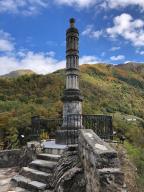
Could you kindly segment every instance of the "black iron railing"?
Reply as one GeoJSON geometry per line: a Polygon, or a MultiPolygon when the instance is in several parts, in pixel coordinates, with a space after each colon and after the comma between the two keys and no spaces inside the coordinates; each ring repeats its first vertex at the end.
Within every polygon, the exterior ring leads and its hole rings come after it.
{"type": "Polygon", "coordinates": [[[113,133],[112,120],[112,116],[104,115],[83,115],[83,126],[87,129],[92,129],[100,138],[104,139],[109,140],[113,139],[113,133]]]}
{"type": "Polygon", "coordinates": [[[100,115],[75,115],[75,114],[66,117],[67,127],[66,125],[67,135],[66,139],[68,145],[73,144],[79,143],[78,142],[78,130],[82,128],[87,129],[91,129],[101,138],[107,140],[112,140],[113,138],[112,118],[112,116],[100,115]]]}
{"type": "Polygon", "coordinates": [[[56,120],[55,118],[47,119],[41,118],[37,116],[36,117],[32,117],[32,134],[35,138],[40,136],[42,131],[47,132],[48,132],[49,138],[55,138],[55,134],[57,130],[65,130],[66,132],[66,136],[67,144],[74,144],[78,143],[78,130],[82,128],[88,129],[92,129],[97,135],[103,139],[108,140],[112,140],[113,138],[113,132],[112,121],[112,117],[107,115],[78,115],[75,114],[64,117],[63,119],[61,119],[57,118],[56,120]]]}

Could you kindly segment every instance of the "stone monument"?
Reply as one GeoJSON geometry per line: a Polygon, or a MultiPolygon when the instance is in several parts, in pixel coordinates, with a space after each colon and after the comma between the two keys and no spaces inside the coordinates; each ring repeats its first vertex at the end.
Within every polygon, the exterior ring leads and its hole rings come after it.
{"type": "Polygon", "coordinates": [[[77,130],[82,127],[82,115],[81,117],[82,111],[82,102],[83,98],[81,95],[79,87],[79,38],[79,34],[78,30],[75,26],[75,19],[71,18],[70,21],[70,27],[66,32],[66,89],[64,90],[64,94],[62,98],[63,104],[63,124],[61,128],[61,130],[57,131],[56,138],[56,143],[61,144],[66,144],[66,137],[72,135],[73,135],[73,130],[77,130]]]}

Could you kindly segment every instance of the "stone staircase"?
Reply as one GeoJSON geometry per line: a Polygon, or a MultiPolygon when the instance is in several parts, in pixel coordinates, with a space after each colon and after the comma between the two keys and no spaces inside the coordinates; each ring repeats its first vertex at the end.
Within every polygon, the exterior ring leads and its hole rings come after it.
{"type": "Polygon", "coordinates": [[[39,154],[37,155],[37,159],[31,162],[28,166],[29,167],[23,167],[20,172],[18,176],[17,174],[12,180],[12,184],[18,188],[19,189],[15,191],[22,192],[52,192],[52,190],[50,190],[50,185],[49,185],[52,175],[54,169],[57,163],[61,156],[62,150],[60,153],[58,149],[56,155],[56,149],[52,150],[51,149],[51,153],[45,153],[39,154]]]}

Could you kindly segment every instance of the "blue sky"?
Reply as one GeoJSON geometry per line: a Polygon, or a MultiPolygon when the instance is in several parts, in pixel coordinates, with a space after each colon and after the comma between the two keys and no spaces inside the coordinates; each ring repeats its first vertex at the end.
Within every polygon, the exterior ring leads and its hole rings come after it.
{"type": "Polygon", "coordinates": [[[19,69],[30,69],[41,74],[46,74],[65,67],[65,32],[69,25],[69,18],[73,17],[76,18],[76,25],[80,32],[80,64],[88,63],[92,64],[100,62],[107,63],[118,64],[125,63],[129,61],[144,62],[144,0],[0,0],[0,75],[19,69]]]}

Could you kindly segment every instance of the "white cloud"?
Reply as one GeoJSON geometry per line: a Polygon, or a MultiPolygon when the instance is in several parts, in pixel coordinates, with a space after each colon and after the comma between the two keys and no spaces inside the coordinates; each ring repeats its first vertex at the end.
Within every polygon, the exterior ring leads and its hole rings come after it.
{"type": "Polygon", "coordinates": [[[137,6],[141,8],[141,10],[144,10],[144,0],[55,0],[55,3],[58,5],[64,5],[76,7],[83,8],[94,7],[98,6],[96,7],[101,7],[105,9],[109,9],[107,8],[114,9],[125,8],[129,6],[137,6]]]}
{"type": "Polygon", "coordinates": [[[49,4],[49,3],[53,3],[57,5],[63,5],[72,6],[80,8],[84,8],[89,7],[93,5],[98,1],[96,0],[54,0],[53,2],[50,0],[0,0],[0,12],[12,13],[15,14],[32,15],[37,13],[43,8],[47,8],[49,4]]]}
{"type": "Polygon", "coordinates": [[[40,9],[45,8],[47,8],[50,3],[51,3],[58,6],[71,6],[75,8],[88,8],[94,5],[98,2],[100,2],[103,0],[52,0],[54,1],[48,0],[0,0],[0,12],[12,13],[15,14],[32,15],[38,13],[40,9]]]}
{"type": "Polygon", "coordinates": [[[0,39],[0,51],[9,51],[13,50],[13,45],[11,44],[12,43],[7,40],[5,39],[0,39]]]}
{"type": "Polygon", "coordinates": [[[83,36],[87,36],[91,38],[95,38],[98,39],[103,33],[103,31],[101,30],[94,31],[96,30],[94,30],[92,25],[88,25],[84,31],[82,33],[83,36]]]}
{"type": "Polygon", "coordinates": [[[127,7],[128,6],[138,6],[143,9],[144,9],[144,0],[105,0],[104,3],[105,1],[105,5],[106,3],[108,7],[113,9],[122,7],[123,8],[127,7]]]}
{"type": "Polygon", "coordinates": [[[119,55],[117,56],[113,56],[109,58],[113,61],[125,60],[123,59],[125,59],[125,56],[123,55],[119,55]]]}
{"type": "Polygon", "coordinates": [[[106,30],[108,34],[111,38],[115,38],[119,36],[124,38],[124,39],[129,41],[135,46],[140,46],[138,47],[144,46],[144,21],[140,19],[138,19],[134,20],[131,15],[124,13],[119,16],[115,17],[113,23],[114,21],[114,26],[110,28],[107,28],[106,30]]]}
{"type": "MultiPolygon", "coordinates": [[[[92,25],[88,25],[82,33],[83,36],[88,36],[89,38],[93,38],[97,39],[101,37],[102,35],[106,37],[110,36],[111,40],[115,40],[118,38],[116,37],[121,37],[125,39],[127,42],[131,42],[132,45],[138,47],[143,47],[144,45],[144,20],[140,19],[133,19],[133,18],[130,14],[124,13],[120,15],[115,17],[113,20],[114,25],[113,26],[106,29],[98,30],[94,30],[94,26],[92,25]]],[[[111,48],[111,51],[115,51],[120,49],[120,47],[115,47],[111,48]]]]}
{"type": "Polygon", "coordinates": [[[123,63],[125,64],[132,63],[136,63],[136,61],[128,60],[123,63]]]}
{"type": "Polygon", "coordinates": [[[98,1],[96,0],[55,0],[55,4],[56,3],[60,5],[65,5],[77,7],[81,8],[85,8],[89,7],[93,5],[98,1]]]}
{"type": "Polygon", "coordinates": [[[137,53],[141,55],[144,55],[144,51],[138,50],[136,50],[136,54],[137,53]]]}
{"type": "Polygon", "coordinates": [[[53,51],[49,51],[51,52],[47,52],[46,55],[50,57],[54,57],[56,53],[53,51]]]}
{"type": "Polygon", "coordinates": [[[57,6],[70,6],[74,8],[81,8],[79,9],[88,8],[97,8],[112,9],[125,8],[128,6],[139,6],[143,12],[144,8],[144,0],[52,0],[54,1],[48,0],[0,0],[0,12],[3,13],[3,12],[17,14],[28,15],[26,16],[33,15],[39,13],[40,10],[43,9],[47,8],[49,4],[53,4],[57,6]]]}
{"type": "Polygon", "coordinates": [[[120,49],[120,47],[113,47],[109,50],[112,51],[116,51],[120,49]]]}
{"type": "MultiPolygon", "coordinates": [[[[66,61],[64,60],[60,60],[60,61],[55,58],[55,55],[53,51],[46,53],[41,52],[37,53],[35,53],[31,51],[20,51],[16,54],[10,55],[0,56],[0,75],[1,75],[5,74],[14,70],[23,69],[30,69],[39,74],[45,74],[53,72],[59,69],[65,68],[66,64],[66,61]]],[[[93,56],[84,56],[80,57],[80,64],[94,64],[100,62],[100,61],[97,57],[93,56]]]]}
{"type": "Polygon", "coordinates": [[[37,13],[42,8],[46,8],[48,5],[48,1],[50,0],[1,0],[0,3],[0,12],[4,12],[17,14],[19,13],[25,15],[32,15],[37,13]]]}
{"type": "Polygon", "coordinates": [[[7,13],[20,14],[28,16],[33,15],[39,13],[41,9],[46,9],[50,3],[51,4],[58,6],[70,6],[74,8],[84,9],[85,8],[97,8],[112,9],[125,8],[128,6],[139,6],[143,12],[144,10],[144,0],[52,0],[54,1],[48,0],[0,0],[0,13],[7,13]]]}
{"type": "Polygon", "coordinates": [[[144,51],[142,51],[141,50],[140,55],[144,55],[144,51]]]}
{"type": "Polygon", "coordinates": [[[7,33],[2,30],[0,30],[0,52],[3,52],[10,51],[14,50],[14,43],[12,42],[12,38],[9,33],[7,33]]]}
{"type": "MultiPolygon", "coordinates": [[[[66,60],[60,60],[56,59],[55,54],[57,54],[53,51],[45,52],[36,52],[30,51],[26,49],[22,49],[16,50],[14,46],[14,40],[9,33],[7,33],[2,30],[0,30],[0,50],[2,53],[0,56],[0,75],[2,75],[10,72],[11,71],[21,69],[30,69],[39,74],[45,74],[50,73],[59,69],[65,68],[66,64],[66,60]]],[[[101,61],[96,57],[94,56],[89,56],[85,55],[85,56],[80,57],[80,64],[91,64],[96,63],[101,61]]]]}
{"type": "Polygon", "coordinates": [[[144,9],[144,1],[142,0],[55,0],[55,3],[62,5],[74,6],[82,8],[89,7],[98,5],[97,6],[101,5],[100,6],[107,9],[108,8],[115,9],[120,8],[124,8],[128,6],[138,6],[143,9],[144,9]]]}
{"type": "Polygon", "coordinates": [[[94,56],[84,56],[80,57],[79,61],[80,65],[83,64],[94,64],[99,63],[102,61],[100,59],[94,56]]]}
{"type": "Polygon", "coordinates": [[[45,53],[35,53],[31,51],[25,52],[21,52],[18,52],[18,54],[11,56],[6,55],[4,56],[0,56],[0,74],[4,74],[14,70],[23,69],[30,69],[34,71],[39,74],[45,74],[50,73],[58,69],[64,68],[65,66],[65,60],[58,61],[58,60],[54,58],[51,54],[53,52],[45,53]]]}

